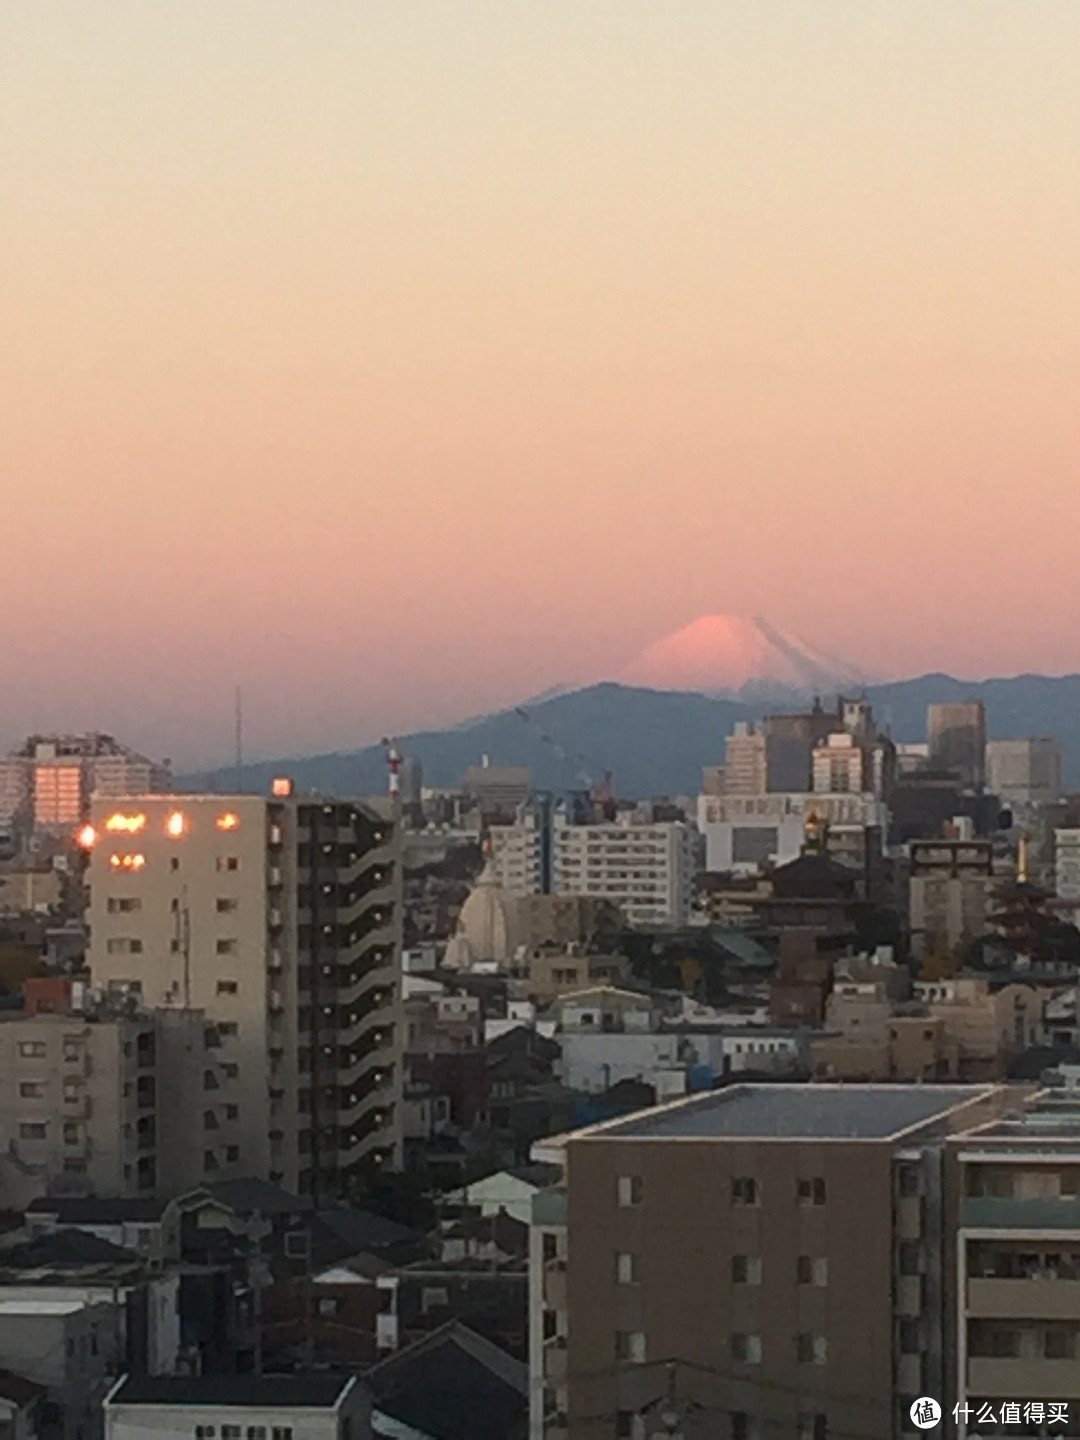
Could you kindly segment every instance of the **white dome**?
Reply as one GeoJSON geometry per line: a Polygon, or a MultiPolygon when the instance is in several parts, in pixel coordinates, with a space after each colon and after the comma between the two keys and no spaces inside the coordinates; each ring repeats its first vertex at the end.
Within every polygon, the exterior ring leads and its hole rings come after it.
{"type": "MultiPolygon", "coordinates": [[[[489,857],[482,873],[464,904],[459,918],[455,941],[464,941],[473,963],[493,962],[504,966],[511,960],[517,947],[515,904],[505,895],[500,886],[493,859],[489,857]]],[[[455,954],[460,954],[464,946],[455,946],[455,954]]]]}

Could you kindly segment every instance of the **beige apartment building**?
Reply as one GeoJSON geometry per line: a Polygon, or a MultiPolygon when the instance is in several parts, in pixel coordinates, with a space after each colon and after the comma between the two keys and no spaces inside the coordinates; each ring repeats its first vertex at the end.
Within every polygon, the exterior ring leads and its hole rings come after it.
{"type": "Polygon", "coordinates": [[[928,1394],[953,1404],[956,1359],[951,1348],[956,1253],[946,1221],[946,1138],[994,1121],[1021,1102],[1006,1086],[750,1084],[719,1089],[544,1143],[542,1159],[562,1156],[564,1183],[534,1197],[530,1280],[532,1397],[530,1440],[651,1440],[670,1416],[683,1440],[887,1440],[918,1435],[909,1414],[913,1399],[928,1394]]]}
{"type": "MultiPolygon", "coordinates": [[[[226,1109],[238,1127],[239,1168],[301,1193],[332,1196],[372,1168],[397,1164],[400,1154],[400,838],[393,820],[366,803],[282,796],[141,796],[94,803],[88,868],[90,933],[88,957],[93,985],[150,1009],[200,1009],[213,1025],[228,1083],[205,1110],[226,1109]]],[[[208,1125],[200,1147],[205,1175],[215,1178],[234,1163],[218,1129],[208,1125]]]]}

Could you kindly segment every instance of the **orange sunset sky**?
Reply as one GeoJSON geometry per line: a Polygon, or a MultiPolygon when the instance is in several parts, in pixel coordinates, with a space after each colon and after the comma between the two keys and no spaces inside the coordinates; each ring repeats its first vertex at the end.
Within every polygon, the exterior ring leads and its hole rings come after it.
{"type": "Polygon", "coordinates": [[[243,686],[249,752],[264,755],[347,746],[616,673],[643,646],[705,612],[761,613],[881,678],[941,668],[968,676],[1080,668],[1080,7],[1070,0],[92,0],[0,0],[0,482],[5,594],[0,613],[0,747],[34,727],[98,726],[188,765],[229,756],[234,685],[243,686]]]}

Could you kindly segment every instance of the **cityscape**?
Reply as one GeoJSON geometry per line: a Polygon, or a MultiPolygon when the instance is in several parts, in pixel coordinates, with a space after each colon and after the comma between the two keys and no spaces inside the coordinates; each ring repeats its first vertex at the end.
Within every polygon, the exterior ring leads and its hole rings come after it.
{"type": "Polygon", "coordinates": [[[0,0],[0,485],[5,603],[0,608],[0,1440],[1039,1440],[1080,1435],[1080,600],[1077,396],[1080,392],[1080,4],[1075,0],[396,0],[95,0],[92,5],[0,0]]]}

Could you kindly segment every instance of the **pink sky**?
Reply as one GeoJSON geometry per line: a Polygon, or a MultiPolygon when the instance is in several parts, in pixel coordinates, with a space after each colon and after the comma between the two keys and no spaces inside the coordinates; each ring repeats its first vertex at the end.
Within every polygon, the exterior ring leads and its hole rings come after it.
{"type": "Polygon", "coordinates": [[[233,685],[243,685],[253,753],[347,746],[616,672],[643,645],[706,612],[760,613],[882,677],[942,668],[965,674],[1080,670],[1080,332],[1079,7],[1075,1],[686,0],[424,0],[378,5],[367,0],[98,0],[82,7],[37,0],[0,13],[0,338],[0,465],[6,602],[0,610],[0,746],[32,726],[100,725],[190,764],[229,754],[233,685]]]}

